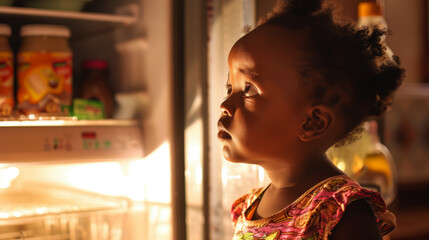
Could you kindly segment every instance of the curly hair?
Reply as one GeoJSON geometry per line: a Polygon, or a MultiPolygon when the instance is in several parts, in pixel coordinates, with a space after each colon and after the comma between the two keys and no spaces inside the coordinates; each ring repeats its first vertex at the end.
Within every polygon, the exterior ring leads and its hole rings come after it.
{"type": "Polygon", "coordinates": [[[402,83],[405,71],[399,65],[399,58],[395,56],[386,60],[385,46],[380,43],[380,38],[387,33],[384,29],[376,29],[358,28],[355,23],[335,18],[333,12],[333,5],[321,0],[279,0],[273,10],[265,17],[259,20],[258,26],[269,24],[282,27],[292,31],[302,33],[306,37],[307,41],[302,48],[309,53],[308,65],[310,69],[306,71],[300,71],[305,83],[309,85],[315,99],[325,102],[332,105],[340,104],[340,109],[346,121],[346,132],[350,134],[363,121],[381,116],[392,102],[393,93],[402,83]],[[328,89],[340,89],[341,94],[333,95],[328,93],[328,89]],[[307,74],[315,71],[319,77],[314,77],[315,74],[307,74]]]}

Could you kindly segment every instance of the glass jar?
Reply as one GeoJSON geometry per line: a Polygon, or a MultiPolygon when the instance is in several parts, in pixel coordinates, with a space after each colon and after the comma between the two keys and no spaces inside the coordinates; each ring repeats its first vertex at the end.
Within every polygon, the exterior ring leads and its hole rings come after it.
{"type": "Polygon", "coordinates": [[[9,117],[12,113],[14,106],[14,67],[13,65],[14,61],[13,57],[13,53],[10,47],[9,40],[11,33],[11,29],[9,25],[5,24],[0,24],[0,117],[9,117]]]}
{"type": "Polygon", "coordinates": [[[64,115],[68,115],[70,110],[72,98],[72,75],[73,71],[72,67],[73,57],[71,49],[68,42],[70,35],[70,31],[66,26],[33,24],[35,25],[25,25],[21,29],[22,44],[18,53],[18,87],[17,96],[18,110],[25,115],[32,114],[64,115]]]}

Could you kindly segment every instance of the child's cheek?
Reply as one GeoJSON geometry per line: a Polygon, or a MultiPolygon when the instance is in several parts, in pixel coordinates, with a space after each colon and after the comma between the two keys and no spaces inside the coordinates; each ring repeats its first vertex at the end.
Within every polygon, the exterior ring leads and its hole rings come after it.
{"type": "Polygon", "coordinates": [[[256,112],[256,103],[254,99],[245,99],[244,102],[244,107],[246,111],[251,112],[256,112]]]}

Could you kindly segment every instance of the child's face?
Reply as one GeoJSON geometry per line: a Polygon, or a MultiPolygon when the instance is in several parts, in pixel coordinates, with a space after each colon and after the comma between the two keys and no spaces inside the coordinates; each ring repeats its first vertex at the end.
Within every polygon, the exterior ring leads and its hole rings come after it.
{"type": "Polygon", "coordinates": [[[266,159],[281,159],[293,157],[293,155],[299,154],[301,143],[298,137],[306,109],[310,106],[308,99],[309,95],[303,86],[298,70],[304,53],[297,46],[300,36],[274,26],[261,26],[238,41],[231,50],[228,58],[229,72],[227,84],[228,96],[221,105],[221,116],[219,120],[219,132],[218,136],[223,145],[223,155],[228,161],[264,164],[266,159]]]}

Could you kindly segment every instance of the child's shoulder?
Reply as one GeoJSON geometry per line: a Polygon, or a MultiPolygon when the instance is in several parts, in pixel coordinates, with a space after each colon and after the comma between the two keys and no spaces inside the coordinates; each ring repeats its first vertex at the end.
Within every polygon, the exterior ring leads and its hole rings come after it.
{"type": "Polygon", "coordinates": [[[371,206],[375,211],[386,211],[386,205],[380,194],[377,192],[363,188],[356,181],[349,177],[344,175],[340,175],[329,178],[320,183],[320,187],[315,189],[312,195],[321,199],[333,199],[341,208],[345,208],[349,204],[358,200],[366,200],[371,206]]]}
{"type": "Polygon", "coordinates": [[[338,224],[340,222],[344,222],[344,216],[354,215],[350,218],[355,222],[358,221],[356,213],[360,214],[362,218],[366,217],[369,219],[375,218],[382,236],[395,229],[395,216],[387,210],[386,204],[378,192],[366,189],[362,187],[354,180],[346,176],[337,176],[325,180],[312,194],[314,197],[313,201],[318,202],[320,207],[320,213],[327,215],[324,219],[329,219],[326,225],[325,231],[329,234],[338,224]],[[371,211],[364,211],[369,209],[371,211]]]}

